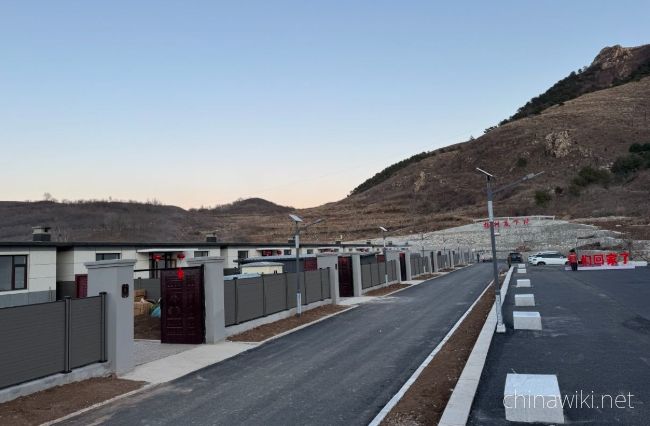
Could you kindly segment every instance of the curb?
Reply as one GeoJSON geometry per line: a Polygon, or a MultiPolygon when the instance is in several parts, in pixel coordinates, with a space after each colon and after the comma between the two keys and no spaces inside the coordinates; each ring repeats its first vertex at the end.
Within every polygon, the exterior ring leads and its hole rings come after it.
{"type": "Polygon", "coordinates": [[[135,395],[151,388],[158,385],[156,384],[149,384],[151,383],[145,385],[140,388],[130,391],[126,393],[115,396],[107,400],[97,403],[74,412],[66,415],[62,417],[40,424],[40,426],[50,426],[75,417],[84,413],[122,399],[135,395]]]}
{"type": "Polygon", "coordinates": [[[453,326],[439,343],[415,371],[407,381],[375,417],[369,424],[369,426],[378,426],[397,404],[417,379],[425,368],[428,366],[435,356],[442,348],[451,337],[460,325],[487,291],[494,280],[491,280],[486,286],[480,294],[453,326]]]}
{"type": "MultiPolygon", "coordinates": [[[[496,304],[493,304],[492,308],[477,339],[460,376],[439,422],[439,426],[458,426],[466,424],[470,413],[472,404],[478,387],[492,339],[496,331],[496,304]]],[[[514,271],[514,267],[511,267],[508,272],[500,289],[501,297],[504,301],[508,290],[510,281],[514,271]]]]}
{"type": "MultiPolygon", "coordinates": [[[[347,308],[320,318],[308,323],[304,324],[281,333],[270,337],[262,341],[256,342],[249,342],[239,341],[236,343],[249,343],[256,344],[256,348],[266,343],[285,336],[323,321],[356,308],[361,305],[349,305],[347,308]]],[[[339,306],[346,306],[344,305],[336,305],[339,306]]]]}

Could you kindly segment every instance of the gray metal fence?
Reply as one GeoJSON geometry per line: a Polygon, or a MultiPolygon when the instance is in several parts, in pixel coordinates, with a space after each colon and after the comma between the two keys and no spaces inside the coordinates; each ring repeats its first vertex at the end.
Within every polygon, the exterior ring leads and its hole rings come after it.
{"type": "Polygon", "coordinates": [[[137,290],[143,289],[146,290],[146,299],[156,301],[161,298],[161,283],[160,278],[151,278],[147,279],[141,278],[134,278],[134,288],[137,290]]]}
{"type": "MultiPolygon", "coordinates": [[[[225,324],[229,326],[269,315],[296,307],[296,273],[284,273],[282,274],[266,274],[259,277],[228,280],[224,281],[225,324]]],[[[302,296],[302,304],[305,305],[330,298],[330,268],[311,271],[301,272],[299,276],[302,296]]]]}
{"type": "Polygon", "coordinates": [[[105,340],[105,295],[79,299],[68,299],[52,302],[5,308],[0,309],[0,340],[1,344],[0,357],[0,389],[57,373],[68,372],[72,369],[96,362],[106,361],[105,340]]]}
{"type": "MultiPolygon", "coordinates": [[[[362,288],[364,289],[384,284],[387,271],[386,268],[386,263],[382,262],[377,263],[372,263],[362,264],[361,267],[362,288]]],[[[397,263],[394,259],[388,262],[388,276],[389,282],[395,281],[397,276],[396,265],[397,263]]]]}

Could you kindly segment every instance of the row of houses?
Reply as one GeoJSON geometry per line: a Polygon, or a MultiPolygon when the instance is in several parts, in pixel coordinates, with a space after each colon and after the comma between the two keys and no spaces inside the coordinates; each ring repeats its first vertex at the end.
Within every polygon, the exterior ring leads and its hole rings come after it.
{"type": "MultiPolygon", "coordinates": [[[[135,261],[136,278],[149,278],[155,275],[158,269],[182,267],[186,266],[188,259],[209,256],[219,256],[224,258],[227,273],[235,273],[243,260],[251,258],[295,257],[295,248],[292,242],[272,243],[217,242],[215,236],[209,236],[202,242],[131,243],[101,242],[52,242],[48,227],[34,227],[32,241],[20,242],[0,242],[0,307],[4,307],[52,301],[56,299],[57,288],[73,285],[78,277],[87,274],[85,263],[94,261],[122,259],[135,261]]],[[[381,246],[369,244],[348,244],[338,243],[301,243],[301,255],[308,256],[324,253],[343,253],[347,252],[378,253],[382,250],[381,246]]]]}

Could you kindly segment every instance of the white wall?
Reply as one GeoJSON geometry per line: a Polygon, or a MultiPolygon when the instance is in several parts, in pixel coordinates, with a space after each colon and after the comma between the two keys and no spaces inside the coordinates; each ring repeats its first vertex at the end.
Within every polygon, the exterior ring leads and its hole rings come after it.
{"type": "Polygon", "coordinates": [[[27,274],[28,278],[26,290],[4,291],[0,293],[0,295],[23,293],[30,291],[39,291],[56,290],[57,271],[56,258],[57,260],[56,247],[27,247],[23,248],[0,248],[0,255],[27,255],[27,274]]]}

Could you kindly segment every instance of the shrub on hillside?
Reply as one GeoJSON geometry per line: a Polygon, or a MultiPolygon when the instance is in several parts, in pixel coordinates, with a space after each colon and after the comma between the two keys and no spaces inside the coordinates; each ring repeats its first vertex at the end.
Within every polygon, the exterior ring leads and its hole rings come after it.
{"type": "Polygon", "coordinates": [[[523,168],[527,166],[527,159],[522,157],[519,157],[516,163],[517,167],[523,168]]]}
{"type": "Polygon", "coordinates": [[[586,187],[592,184],[599,184],[603,186],[607,186],[611,180],[611,174],[607,170],[595,168],[591,166],[585,166],[579,171],[578,175],[572,181],[573,184],[579,187],[586,187]]]}
{"type": "Polygon", "coordinates": [[[552,198],[550,194],[546,191],[540,190],[536,190],[534,196],[536,205],[541,206],[545,206],[550,202],[552,198]]]}

